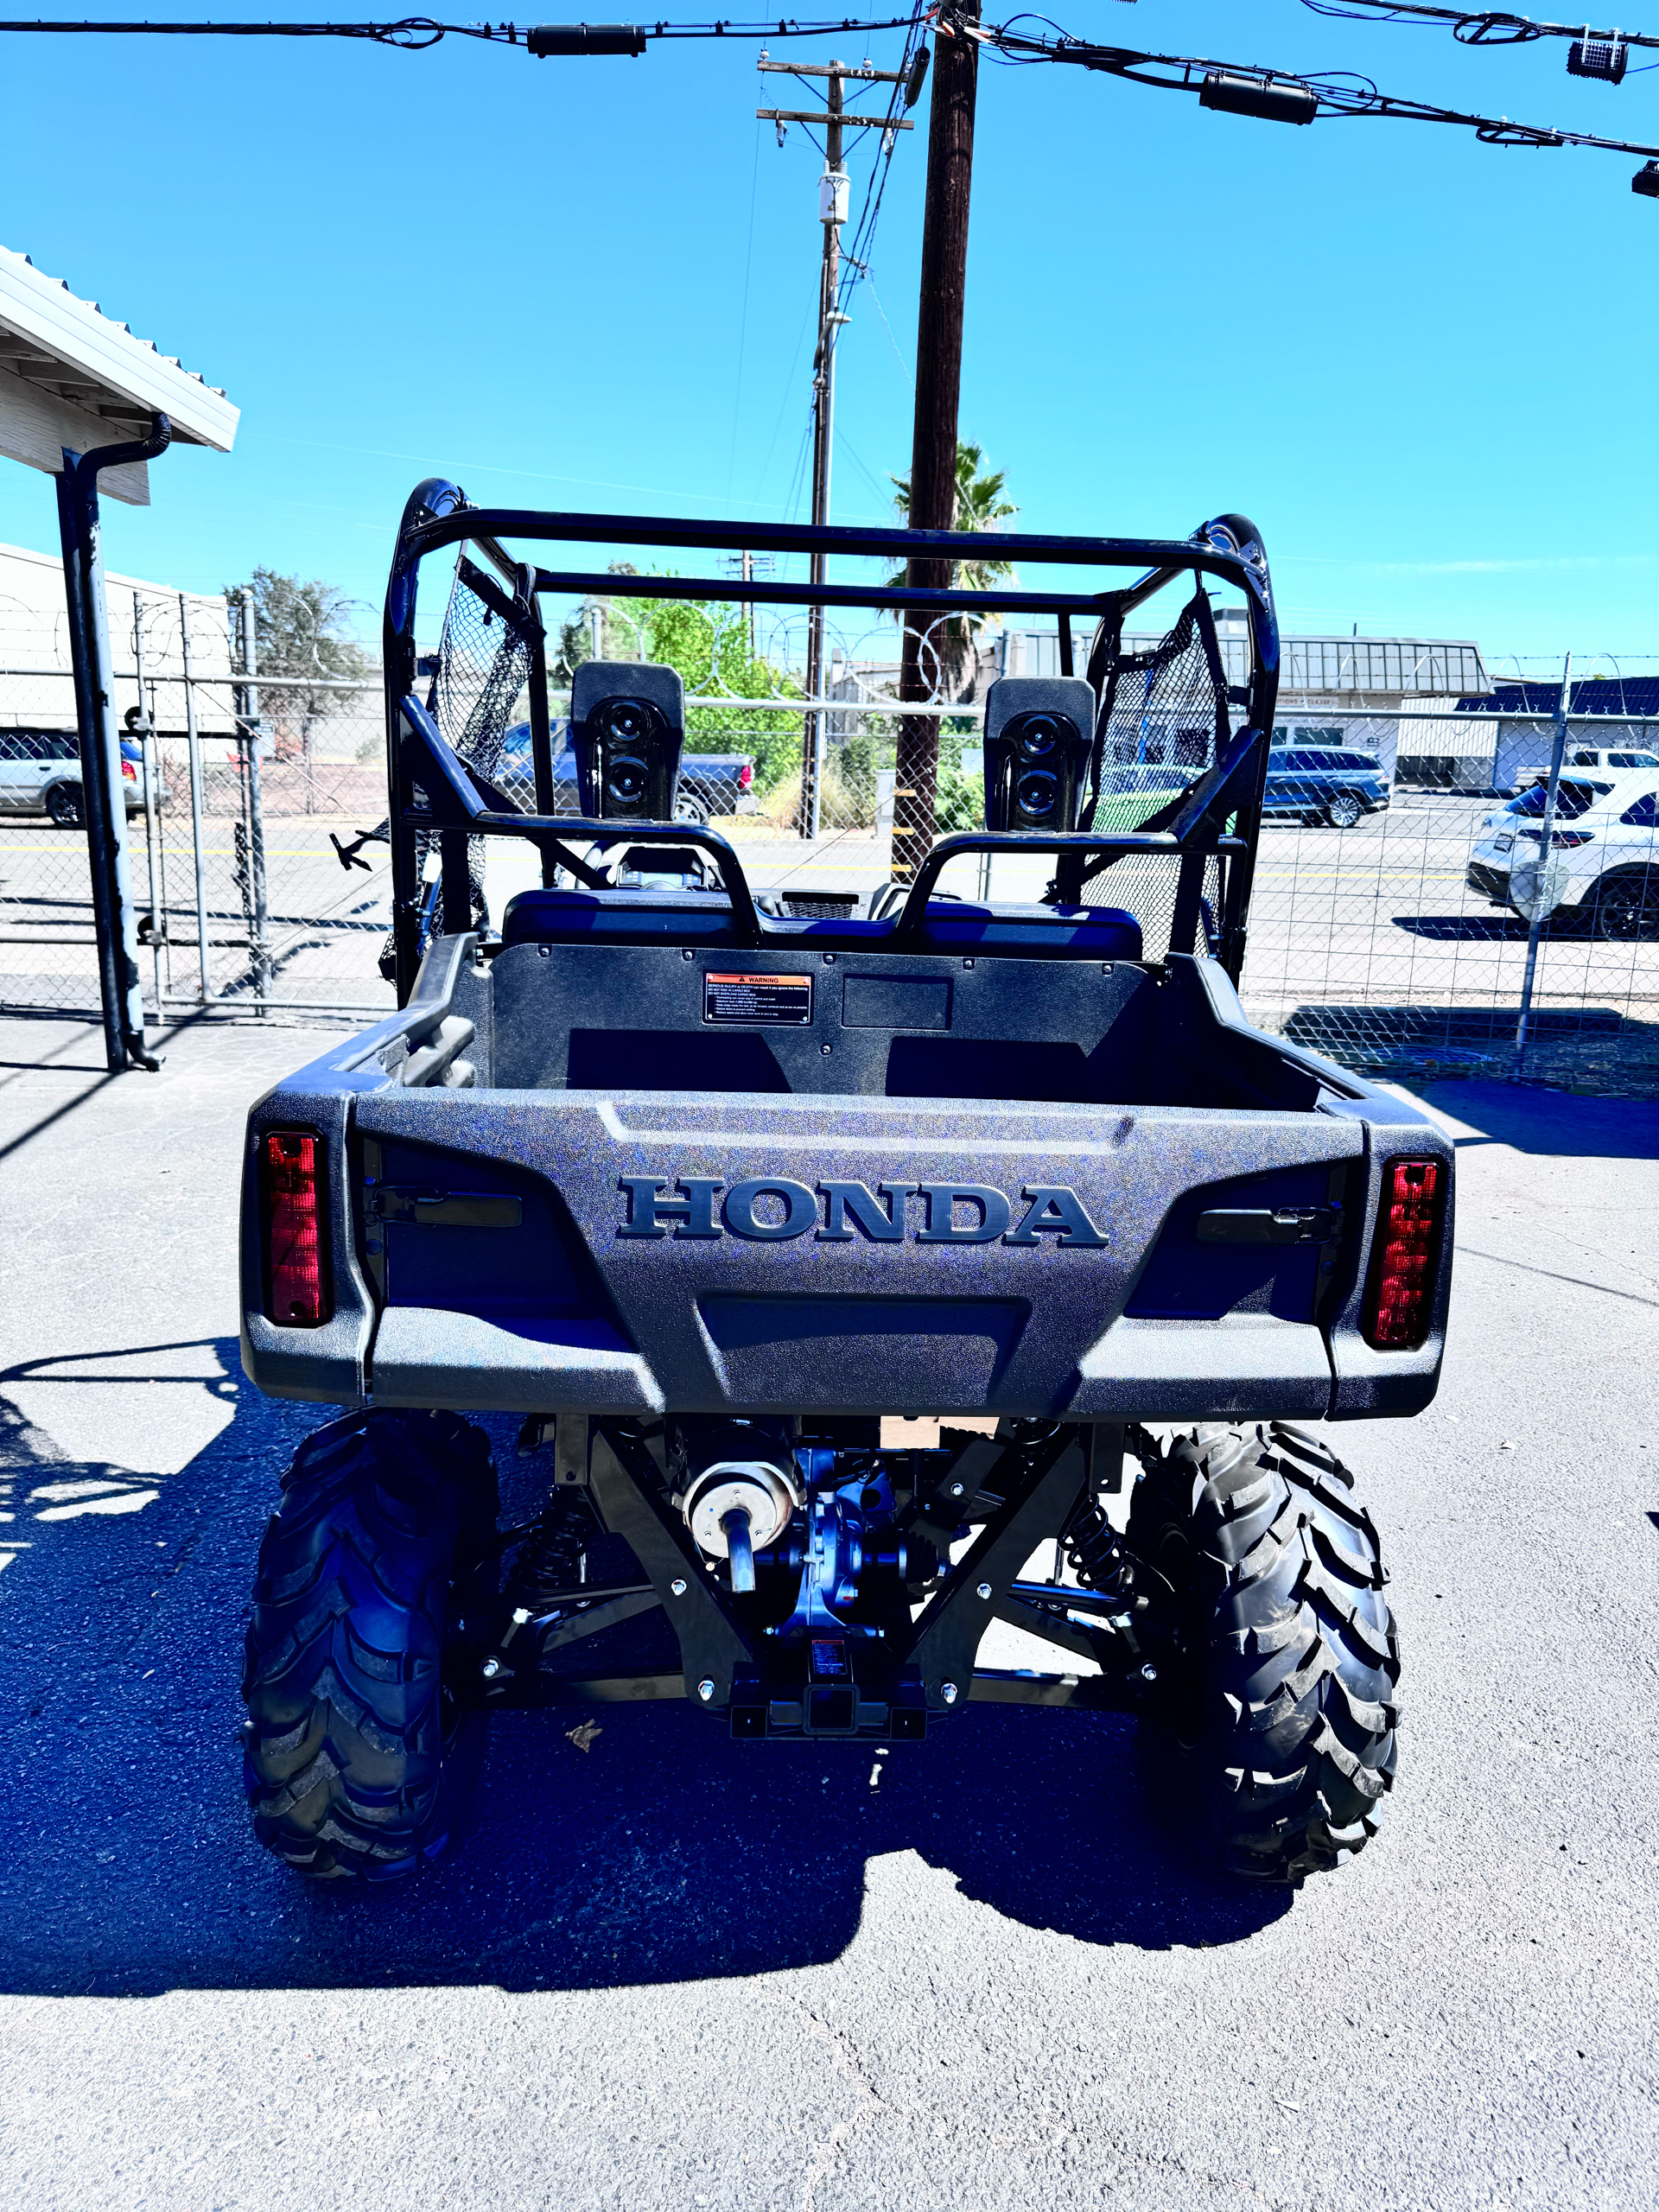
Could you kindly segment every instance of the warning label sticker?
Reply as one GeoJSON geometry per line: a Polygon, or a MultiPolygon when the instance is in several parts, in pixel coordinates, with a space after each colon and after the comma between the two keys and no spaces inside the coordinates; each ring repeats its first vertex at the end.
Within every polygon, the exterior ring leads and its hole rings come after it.
{"type": "Polygon", "coordinates": [[[810,1025],[812,1016],[812,977],[809,975],[767,975],[708,972],[704,974],[704,1020],[745,1024],[810,1025]]]}

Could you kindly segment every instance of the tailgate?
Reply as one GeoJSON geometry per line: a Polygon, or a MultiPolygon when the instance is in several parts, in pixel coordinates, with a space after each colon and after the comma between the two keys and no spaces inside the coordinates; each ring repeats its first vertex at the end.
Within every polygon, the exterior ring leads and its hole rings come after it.
{"type": "Polygon", "coordinates": [[[366,1378],[377,1402],[543,1411],[988,1412],[1071,1417],[1194,1418],[1225,1413],[1324,1414],[1332,1401],[1332,1357],[1320,1325],[1353,1273],[1365,1192],[1363,1121],[1322,1114],[655,1093],[383,1091],[354,1099],[356,1233],[378,1312],[366,1378]]]}

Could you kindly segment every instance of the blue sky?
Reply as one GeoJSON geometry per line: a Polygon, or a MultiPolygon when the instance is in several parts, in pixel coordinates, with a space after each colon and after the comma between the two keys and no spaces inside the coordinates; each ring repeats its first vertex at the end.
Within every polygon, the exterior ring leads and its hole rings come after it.
{"type": "MultiPolygon", "coordinates": [[[[421,475],[449,472],[479,500],[800,518],[819,159],[796,130],[781,152],[753,106],[798,104],[786,79],[757,76],[753,43],[654,44],[643,59],[548,61],[454,39],[423,55],[340,42],[10,39],[5,242],[226,389],[244,411],[232,456],[178,449],[154,467],[149,511],[106,507],[110,565],[193,588],[213,588],[258,563],[325,577],[378,605],[397,512],[421,475]],[[67,117],[86,133],[66,156],[67,117]]],[[[1630,194],[1635,158],[1579,150],[1499,151],[1452,130],[1359,120],[1295,128],[1203,112],[1195,101],[1065,69],[984,67],[981,80],[962,427],[1004,469],[1028,528],[1178,535],[1214,512],[1243,509],[1266,535],[1287,628],[1477,637],[1489,653],[1659,655],[1653,375],[1659,205],[1630,194]]],[[[1659,72],[1614,88],[1566,77],[1564,42],[1470,52],[1443,33],[1320,19],[1289,0],[1079,0],[1061,20],[1075,35],[1294,68],[1362,70],[1389,91],[1659,144],[1659,72]]],[[[880,519],[887,473],[908,465],[924,130],[902,141],[841,359],[835,518],[880,519]]],[[[56,532],[48,479],[0,468],[0,537],[49,547],[56,532]]],[[[890,61],[899,37],[834,35],[774,50],[890,61]]]]}

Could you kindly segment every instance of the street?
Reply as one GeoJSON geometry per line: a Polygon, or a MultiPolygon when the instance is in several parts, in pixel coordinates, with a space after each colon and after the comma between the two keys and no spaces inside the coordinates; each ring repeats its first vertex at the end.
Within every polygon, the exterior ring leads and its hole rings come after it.
{"type": "MultiPolygon", "coordinates": [[[[1117,1717],[973,1707],[918,1746],[736,1745],[683,1705],[610,1709],[585,1753],[554,1713],[502,1715],[492,1732],[470,1834],[428,1876],[370,1895],[307,1891],[253,1844],[239,1793],[239,1647],[255,1551],[285,1456],[321,1409],[263,1401],[241,1378],[236,1344],[236,1170],[245,1105],[325,1040],[296,1028],[176,1029],[162,1073],[106,1077],[95,1027],[19,1018],[0,1026],[0,1711],[14,1814],[0,1885],[8,1937],[0,1971],[0,2196],[56,2212],[265,2212],[265,2207],[655,2208],[1080,2207],[1618,2212],[1659,2200],[1655,2023],[1659,2018],[1659,1676],[1653,1630],[1659,1460],[1659,1107],[1468,1081],[1425,1094],[1459,1141],[1458,1285],[1441,1395],[1420,1421],[1329,1429],[1382,1533],[1406,1653],[1402,1772],[1376,1845],[1297,1896],[1222,1882],[1192,1860],[1141,1794],[1134,1725],[1117,1717]]],[[[493,1421],[499,1464],[520,1498],[545,1478],[493,1421]]]]}

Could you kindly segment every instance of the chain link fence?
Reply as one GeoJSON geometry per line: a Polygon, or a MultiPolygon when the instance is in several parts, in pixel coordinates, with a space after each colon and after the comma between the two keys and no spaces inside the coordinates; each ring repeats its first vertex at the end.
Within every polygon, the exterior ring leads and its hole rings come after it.
{"type": "MultiPolygon", "coordinates": [[[[1547,907],[1535,948],[1526,1077],[1638,1096],[1659,1088],[1659,829],[1611,819],[1606,804],[1632,760],[1659,762],[1659,722],[1574,715],[1563,781],[1589,793],[1590,830],[1575,830],[1567,798],[1547,855],[1531,817],[1508,809],[1548,766],[1555,731],[1548,715],[1453,713],[1448,699],[1387,715],[1288,709],[1276,738],[1241,993],[1251,1018],[1359,1071],[1406,1078],[1514,1074],[1533,905],[1547,907]],[[1651,888],[1620,905],[1596,887],[1618,874],[1651,888]],[[1331,801],[1356,781],[1365,786],[1355,808],[1331,801]]],[[[153,729],[129,738],[130,854],[147,1006],[158,1019],[207,1006],[229,1015],[376,1017],[393,1002],[379,963],[391,921],[384,741],[379,683],[238,674],[226,643],[222,602],[150,596],[128,613],[111,590],[118,718],[142,703],[153,729]]],[[[896,631],[830,637],[825,698],[806,702],[794,680],[804,616],[757,635],[750,609],[736,607],[721,652],[689,677],[683,802],[734,842],[753,883],[795,913],[864,911],[889,880],[898,729],[896,631]]],[[[0,985],[6,1008],[95,1013],[99,998],[84,832],[56,791],[78,780],[69,680],[40,648],[4,634],[6,705],[1,719],[0,985]]],[[[1145,639],[1112,715],[1100,825],[1128,828],[1211,756],[1215,737],[1166,641],[1145,639]],[[1169,678],[1154,703],[1143,679],[1160,651],[1169,678]]],[[[938,699],[939,835],[980,823],[983,662],[970,700],[938,699]]],[[[1041,898],[1052,860],[973,857],[952,863],[939,887],[959,897],[1041,898]]],[[[1093,880],[1084,896],[1139,912],[1153,957],[1167,931],[1166,892],[1120,863],[1093,880]]],[[[513,893],[539,881],[538,856],[515,840],[484,840],[480,889],[493,926],[513,893]]],[[[526,704],[522,695],[499,713],[498,780],[533,804],[526,704]]],[[[556,664],[551,697],[558,810],[577,811],[574,768],[562,739],[569,696],[556,664]]],[[[632,657],[654,642],[620,602],[591,639],[607,657],[632,657]]]]}
{"type": "MultiPolygon", "coordinates": [[[[209,1004],[228,1012],[380,1014],[393,1004],[375,959],[391,916],[385,845],[367,845],[359,865],[343,875],[334,839],[373,825],[386,811],[380,685],[280,677],[252,683],[234,671],[225,600],[149,591],[110,582],[109,625],[127,810],[129,867],[145,1004],[154,1020],[209,1004]]],[[[0,1007],[96,1014],[99,985],[72,677],[50,609],[0,601],[0,1007]]]]}
{"type": "Polygon", "coordinates": [[[1560,809],[1548,857],[1541,853],[1538,822],[1556,730],[1550,718],[1442,711],[1382,716],[1323,711],[1283,727],[1257,866],[1242,994],[1252,1018],[1361,1072],[1413,1079],[1514,1074],[1618,1094],[1651,1096],[1659,1087],[1659,836],[1653,822],[1659,726],[1586,716],[1569,722],[1560,809]],[[1351,780],[1326,762],[1356,752],[1375,756],[1387,806],[1367,806],[1349,828],[1332,826],[1329,798],[1351,780]],[[1516,1046],[1535,906],[1541,908],[1524,1054],[1516,1046]]]}

